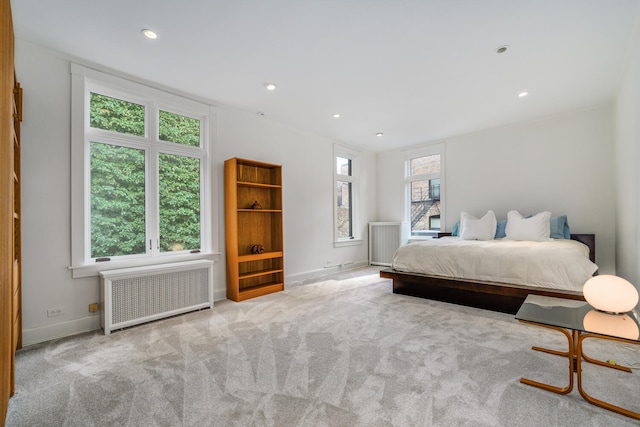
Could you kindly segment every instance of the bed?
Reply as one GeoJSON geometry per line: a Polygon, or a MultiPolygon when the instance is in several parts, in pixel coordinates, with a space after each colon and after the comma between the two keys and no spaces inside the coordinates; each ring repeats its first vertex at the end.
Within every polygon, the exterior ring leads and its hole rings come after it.
{"type": "MultiPolygon", "coordinates": [[[[541,280],[533,279],[525,274],[524,278],[489,279],[490,275],[484,274],[484,266],[487,262],[487,244],[495,245],[512,244],[516,242],[503,242],[498,239],[490,242],[478,242],[482,248],[478,252],[482,254],[477,266],[463,273],[456,273],[457,277],[448,277],[447,268],[437,270],[437,274],[412,267],[412,263],[398,260],[399,253],[407,247],[398,248],[392,267],[380,271],[380,277],[393,279],[393,292],[396,293],[515,314],[528,294],[532,294],[580,300],[584,300],[581,289],[586,279],[597,271],[595,263],[595,234],[570,234],[571,244],[568,240],[539,243],[539,246],[552,246],[556,243],[564,248],[573,245],[581,246],[583,260],[564,261],[569,264],[581,264],[586,270],[569,279],[566,273],[556,273],[561,277],[560,284],[549,281],[549,273],[541,280]],[[574,281],[573,286],[563,286],[564,282],[574,281]],[[473,276],[474,272],[478,273],[479,277],[473,276]],[[539,282],[537,286],[532,285],[533,282],[539,282]]],[[[450,237],[450,233],[441,233],[435,241],[441,238],[444,246],[456,245],[447,239],[460,240],[455,237],[450,237]]],[[[518,261],[510,264],[527,273],[530,264],[518,261]]],[[[546,263],[543,268],[552,270],[558,267],[546,263]]],[[[538,245],[528,250],[534,252],[538,250],[538,245]]],[[[469,242],[459,242],[467,246],[469,242]]]]}

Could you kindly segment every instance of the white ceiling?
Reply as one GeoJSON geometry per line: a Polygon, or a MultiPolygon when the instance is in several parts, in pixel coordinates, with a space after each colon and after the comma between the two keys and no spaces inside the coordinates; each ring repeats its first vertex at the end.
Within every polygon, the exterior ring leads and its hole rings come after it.
{"type": "Polygon", "coordinates": [[[615,94],[640,9],[639,0],[107,0],[11,0],[16,37],[218,103],[226,104],[254,113],[263,112],[268,119],[374,151],[417,144],[500,125],[537,118],[610,101],[615,94]],[[160,35],[154,42],[143,37],[140,30],[149,27],[160,35]],[[266,92],[265,82],[277,83],[277,91],[266,92]],[[503,55],[494,52],[501,45],[511,46],[503,55]],[[523,99],[516,95],[525,89],[530,94],[523,99]],[[342,118],[332,119],[332,113],[340,113],[342,118]]]}

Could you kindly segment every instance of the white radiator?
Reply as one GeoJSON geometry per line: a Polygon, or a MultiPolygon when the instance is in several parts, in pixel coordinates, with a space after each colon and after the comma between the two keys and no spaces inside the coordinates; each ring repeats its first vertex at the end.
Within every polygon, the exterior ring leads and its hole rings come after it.
{"type": "Polygon", "coordinates": [[[404,245],[408,242],[409,232],[409,222],[371,222],[369,225],[369,265],[376,265],[391,266],[394,253],[400,246],[404,245]]]}
{"type": "Polygon", "coordinates": [[[149,266],[113,270],[100,272],[101,324],[106,336],[115,330],[203,308],[213,308],[213,261],[198,260],[149,266]]]}

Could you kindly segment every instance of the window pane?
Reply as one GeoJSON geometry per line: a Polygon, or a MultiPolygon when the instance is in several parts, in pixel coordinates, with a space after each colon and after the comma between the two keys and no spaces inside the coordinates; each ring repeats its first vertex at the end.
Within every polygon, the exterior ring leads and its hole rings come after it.
{"type": "Polygon", "coordinates": [[[353,234],[352,229],[352,191],[352,187],[350,182],[341,181],[337,181],[337,237],[340,239],[347,239],[352,238],[353,234]]]}
{"type": "Polygon", "coordinates": [[[433,180],[429,180],[429,198],[435,200],[440,200],[440,179],[431,179],[433,180]]]}
{"type": "Polygon", "coordinates": [[[411,182],[411,225],[412,235],[425,235],[428,230],[435,231],[440,229],[440,179],[435,179],[431,180],[422,180],[411,182]]]}
{"type": "Polygon", "coordinates": [[[440,155],[438,154],[428,156],[415,158],[410,160],[410,175],[427,174],[440,174],[440,155]]]}
{"type": "Polygon", "coordinates": [[[90,93],[90,127],[137,136],[145,136],[145,106],[115,98],[102,95],[95,93],[90,93]]]}
{"type": "Polygon", "coordinates": [[[200,146],[200,120],[160,110],[159,113],[159,140],[166,141],[196,147],[200,146]]]}
{"type": "Polygon", "coordinates": [[[92,142],[90,146],[91,200],[91,258],[138,254],[146,253],[145,214],[145,154],[143,150],[92,142]]]}
{"type": "Polygon", "coordinates": [[[200,235],[200,226],[201,222],[200,213],[200,159],[168,154],[159,154],[159,190],[160,252],[201,249],[200,235]]]}
{"type": "Polygon", "coordinates": [[[337,157],[337,174],[342,175],[350,176],[352,175],[351,166],[351,159],[341,157],[337,157]]]}
{"type": "Polygon", "coordinates": [[[411,199],[412,203],[427,200],[429,199],[429,180],[420,180],[411,182],[411,199]]]}
{"type": "Polygon", "coordinates": [[[440,230],[440,216],[438,215],[434,215],[430,217],[429,218],[429,222],[431,231],[432,230],[440,230]]]}

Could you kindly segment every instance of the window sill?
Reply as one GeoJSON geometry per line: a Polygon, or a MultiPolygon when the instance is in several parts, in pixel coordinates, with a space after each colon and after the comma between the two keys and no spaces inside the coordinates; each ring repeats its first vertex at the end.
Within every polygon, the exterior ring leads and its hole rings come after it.
{"type": "Polygon", "coordinates": [[[165,264],[183,261],[191,261],[203,259],[207,259],[215,262],[218,260],[220,253],[216,252],[214,253],[204,253],[176,255],[163,257],[128,260],[109,262],[100,262],[92,264],[88,264],[68,267],[72,272],[72,278],[97,277],[101,271],[105,271],[117,269],[155,265],[165,264]]]}
{"type": "Polygon", "coordinates": [[[363,243],[362,239],[352,239],[348,240],[334,241],[334,247],[339,248],[337,247],[342,247],[353,246],[362,245],[363,243]]]}

